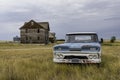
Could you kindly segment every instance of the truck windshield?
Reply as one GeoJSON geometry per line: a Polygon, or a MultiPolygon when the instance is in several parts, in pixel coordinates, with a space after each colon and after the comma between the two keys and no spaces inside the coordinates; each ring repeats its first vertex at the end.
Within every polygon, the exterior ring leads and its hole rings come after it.
{"type": "Polygon", "coordinates": [[[69,34],[65,36],[67,37],[66,38],[65,42],[68,43],[87,43],[94,42],[98,42],[98,38],[96,34],[69,34]]]}

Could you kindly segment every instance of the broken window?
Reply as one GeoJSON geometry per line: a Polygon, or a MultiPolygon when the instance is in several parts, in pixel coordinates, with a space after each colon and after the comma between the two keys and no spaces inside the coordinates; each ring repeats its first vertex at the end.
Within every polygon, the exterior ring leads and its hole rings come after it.
{"type": "Polygon", "coordinates": [[[28,33],[28,29],[26,29],[25,32],[28,33]]]}
{"type": "Polygon", "coordinates": [[[34,22],[31,22],[31,25],[34,25],[34,22]]]}
{"type": "Polygon", "coordinates": [[[40,37],[38,35],[38,40],[40,40],[40,37]]]}
{"type": "Polygon", "coordinates": [[[38,28],[37,33],[40,33],[40,29],[39,30],[38,28]]]}

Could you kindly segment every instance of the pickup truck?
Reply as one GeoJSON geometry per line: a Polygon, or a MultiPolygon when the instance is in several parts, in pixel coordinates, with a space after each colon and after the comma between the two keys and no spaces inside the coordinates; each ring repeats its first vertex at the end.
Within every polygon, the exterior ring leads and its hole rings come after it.
{"type": "Polygon", "coordinates": [[[65,43],[56,45],[53,48],[53,62],[58,63],[94,63],[98,64],[101,63],[101,46],[99,42],[98,37],[96,32],[74,32],[66,34],[65,41],[65,43]]]}

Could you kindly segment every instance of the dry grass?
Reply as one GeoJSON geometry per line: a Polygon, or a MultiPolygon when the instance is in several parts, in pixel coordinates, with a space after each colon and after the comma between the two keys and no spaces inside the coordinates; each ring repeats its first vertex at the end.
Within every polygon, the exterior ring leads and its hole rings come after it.
{"type": "Polygon", "coordinates": [[[10,43],[2,43],[4,42],[0,43],[0,80],[120,80],[120,47],[120,43],[114,43],[118,45],[117,46],[110,43],[112,46],[103,44],[102,49],[102,60],[101,67],[98,68],[96,65],[91,65],[73,64],[57,64],[53,63],[52,58],[53,58],[52,53],[52,46],[55,44],[45,45],[28,44],[10,43]]]}

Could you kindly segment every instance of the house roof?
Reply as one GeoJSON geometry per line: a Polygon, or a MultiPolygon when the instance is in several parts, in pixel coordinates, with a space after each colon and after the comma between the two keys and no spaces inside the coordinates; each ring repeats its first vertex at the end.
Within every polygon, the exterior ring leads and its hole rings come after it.
{"type": "Polygon", "coordinates": [[[49,27],[49,23],[47,22],[36,22],[43,27],[45,29],[50,30],[49,27]]]}
{"type": "Polygon", "coordinates": [[[36,22],[33,20],[28,21],[30,22],[25,22],[24,25],[19,29],[27,29],[38,28],[42,28],[47,30],[50,31],[49,27],[49,23],[47,22],[36,22]]]}

